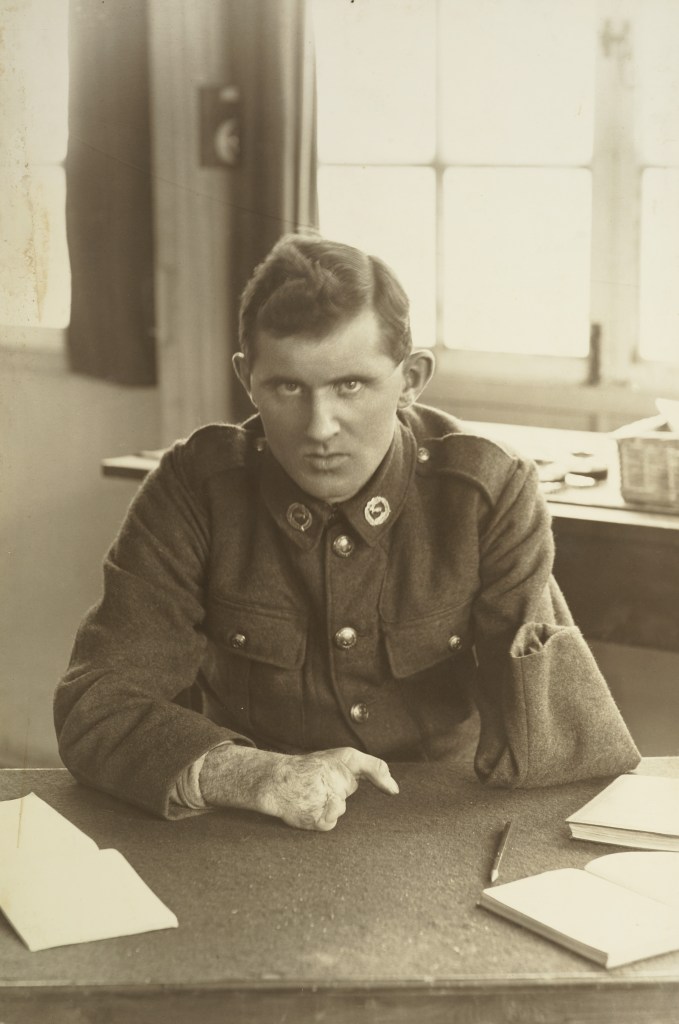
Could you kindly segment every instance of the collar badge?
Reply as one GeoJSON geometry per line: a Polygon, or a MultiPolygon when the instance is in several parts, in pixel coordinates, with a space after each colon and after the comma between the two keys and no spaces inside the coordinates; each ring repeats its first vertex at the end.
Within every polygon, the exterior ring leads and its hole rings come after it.
{"type": "Polygon", "coordinates": [[[375,527],[380,525],[388,519],[391,513],[389,502],[385,497],[379,496],[373,496],[366,504],[364,510],[364,516],[368,524],[375,527]]]}
{"type": "Polygon", "coordinates": [[[294,529],[300,532],[305,532],[311,527],[313,520],[312,514],[306,506],[297,502],[293,502],[288,508],[286,514],[286,518],[290,526],[294,529]]]}

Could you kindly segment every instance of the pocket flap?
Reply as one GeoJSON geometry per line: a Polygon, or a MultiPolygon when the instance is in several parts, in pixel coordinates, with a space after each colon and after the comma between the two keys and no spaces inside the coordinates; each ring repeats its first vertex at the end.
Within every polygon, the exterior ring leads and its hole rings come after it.
{"type": "Polygon", "coordinates": [[[305,618],[294,613],[266,607],[246,605],[220,599],[212,599],[208,619],[208,631],[217,642],[235,655],[270,664],[286,669],[299,669],[303,664],[306,651],[307,627],[305,618]]]}
{"type": "Polygon", "coordinates": [[[473,643],[470,619],[470,604],[434,613],[425,617],[383,624],[386,648],[391,670],[395,678],[404,678],[425,670],[447,659],[455,660],[462,652],[469,651],[473,643]]]}

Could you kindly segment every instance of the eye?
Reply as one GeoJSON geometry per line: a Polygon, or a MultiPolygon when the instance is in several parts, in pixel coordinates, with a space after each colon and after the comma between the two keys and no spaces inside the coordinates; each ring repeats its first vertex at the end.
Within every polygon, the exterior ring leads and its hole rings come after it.
{"type": "Polygon", "coordinates": [[[338,383],[338,392],[343,395],[353,395],[359,392],[363,386],[363,382],[356,379],[348,379],[338,383]]]}
{"type": "Polygon", "coordinates": [[[294,381],[281,381],[277,386],[278,392],[283,395],[296,395],[300,393],[301,389],[301,385],[294,381]]]}

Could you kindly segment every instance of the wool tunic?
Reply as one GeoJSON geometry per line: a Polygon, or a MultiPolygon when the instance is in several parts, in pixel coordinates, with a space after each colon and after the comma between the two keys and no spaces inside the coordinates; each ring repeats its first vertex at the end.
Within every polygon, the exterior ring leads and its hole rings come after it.
{"type": "Polygon", "coordinates": [[[171,797],[182,774],[209,749],[226,740],[292,753],[350,745],[389,761],[439,758],[454,746],[461,725],[476,708],[481,722],[474,767],[482,780],[499,786],[535,786],[619,773],[634,766],[640,757],[594,660],[552,576],[553,542],[548,508],[539,490],[535,466],[509,449],[466,431],[458,420],[418,404],[399,415],[391,448],[373,477],[352,499],[332,507],[302,492],[270,453],[257,416],[242,425],[208,425],[173,446],[143,483],[104,562],[104,593],[78,630],[69,668],[55,694],[55,718],[62,759],[77,779],[169,817],[171,797]]]}

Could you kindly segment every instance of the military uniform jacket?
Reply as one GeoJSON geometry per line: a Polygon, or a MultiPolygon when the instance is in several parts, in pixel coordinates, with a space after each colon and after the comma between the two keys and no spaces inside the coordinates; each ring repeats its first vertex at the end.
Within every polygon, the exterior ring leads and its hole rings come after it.
{"type": "Polygon", "coordinates": [[[289,753],[351,745],[389,761],[438,758],[451,747],[458,726],[476,706],[481,716],[475,769],[490,784],[533,786],[623,772],[640,758],[600,673],[552,577],[553,543],[548,510],[539,490],[534,465],[489,440],[464,432],[456,420],[426,406],[415,406],[400,416],[391,448],[375,475],[357,495],[335,508],[314,500],[298,488],[269,452],[257,417],[240,426],[210,425],[172,447],[142,486],[104,563],[105,591],[78,631],[69,668],[55,695],[55,718],[63,761],[78,779],[166,816],[170,795],[179,774],[212,746],[229,739],[289,753]],[[201,711],[192,710],[180,696],[198,677],[203,697],[201,711]]]}

